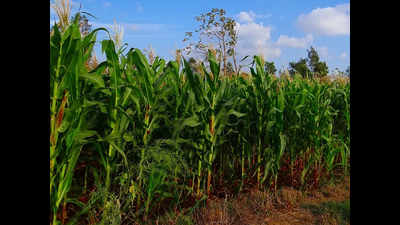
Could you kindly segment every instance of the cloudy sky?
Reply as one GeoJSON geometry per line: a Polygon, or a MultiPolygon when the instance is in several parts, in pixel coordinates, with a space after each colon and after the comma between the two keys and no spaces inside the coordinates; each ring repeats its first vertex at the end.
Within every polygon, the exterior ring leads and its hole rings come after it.
{"type": "MultiPolygon", "coordinates": [[[[185,37],[185,32],[194,31],[199,25],[195,19],[199,14],[208,12],[213,8],[222,8],[226,10],[227,16],[235,19],[239,28],[239,40],[237,50],[239,56],[262,54],[269,61],[274,61],[278,69],[288,67],[288,63],[305,57],[310,46],[316,48],[322,60],[327,62],[330,70],[337,68],[344,71],[350,63],[350,8],[349,1],[321,0],[298,1],[292,0],[267,1],[263,0],[236,1],[222,0],[171,1],[157,0],[147,1],[125,0],[74,0],[71,5],[74,13],[81,7],[81,11],[89,12],[97,18],[88,18],[93,27],[103,26],[108,27],[115,22],[123,26],[124,32],[123,40],[130,47],[145,49],[151,45],[156,54],[166,59],[172,59],[175,49],[186,46],[182,41],[185,37]]],[[[50,8],[50,24],[58,18],[50,8]]],[[[105,33],[99,33],[98,40],[106,38],[105,33]]],[[[101,59],[101,51],[97,46],[96,55],[101,59]]]]}

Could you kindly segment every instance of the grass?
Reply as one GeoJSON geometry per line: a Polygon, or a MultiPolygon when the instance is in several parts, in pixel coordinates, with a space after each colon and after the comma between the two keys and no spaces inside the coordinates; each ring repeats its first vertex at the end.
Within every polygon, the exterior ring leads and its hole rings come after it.
{"type": "Polygon", "coordinates": [[[282,187],[276,195],[269,192],[260,191],[255,188],[246,193],[241,193],[235,196],[227,196],[223,198],[216,198],[209,201],[208,204],[195,210],[192,214],[189,213],[185,214],[180,211],[170,211],[154,220],[148,222],[151,224],[164,224],[168,225],[177,224],[194,224],[198,225],[213,224],[235,225],[260,224],[303,224],[315,225],[320,224],[343,225],[350,224],[350,206],[348,181],[344,180],[334,185],[326,185],[317,190],[314,190],[311,194],[304,191],[299,191],[289,187],[282,187]],[[337,193],[346,193],[346,196],[337,195],[337,193]],[[328,197],[323,194],[324,192],[328,197]]]}
{"type": "Polygon", "coordinates": [[[350,200],[346,200],[342,202],[326,202],[319,205],[303,205],[302,207],[309,210],[316,216],[322,216],[327,214],[331,217],[333,217],[335,221],[336,220],[339,225],[345,225],[350,223],[350,200]]]}

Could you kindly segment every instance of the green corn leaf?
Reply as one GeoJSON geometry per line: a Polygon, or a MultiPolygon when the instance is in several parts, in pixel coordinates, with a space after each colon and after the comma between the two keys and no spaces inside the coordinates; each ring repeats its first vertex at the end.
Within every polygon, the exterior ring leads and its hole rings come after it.
{"type": "Polygon", "coordinates": [[[101,76],[100,76],[96,74],[84,73],[80,73],[80,78],[84,79],[94,84],[95,86],[103,88],[105,87],[104,81],[101,76]]]}

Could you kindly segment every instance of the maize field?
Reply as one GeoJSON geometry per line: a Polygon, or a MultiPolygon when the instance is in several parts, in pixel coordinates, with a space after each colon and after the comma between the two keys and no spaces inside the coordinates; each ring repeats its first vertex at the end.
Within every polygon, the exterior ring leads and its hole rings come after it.
{"type": "Polygon", "coordinates": [[[272,192],[283,185],[304,189],[313,188],[337,176],[349,175],[350,165],[350,82],[346,80],[323,80],[316,78],[304,79],[299,76],[287,77],[276,77],[265,72],[262,57],[254,56],[249,78],[239,76],[223,77],[221,65],[213,52],[209,51],[208,60],[203,62],[199,72],[195,72],[183,56],[168,62],[157,56],[151,63],[139,49],[127,49],[126,44],[118,49],[111,38],[100,42],[106,60],[92,67],[88,66],[98,32],[108,33],[107,29],[99,28],[84,36],[79,31],[79,14],[64,28],[53,25],[50,39],[50,224],[113,224],[130,224],[130,220],[139,219],[145,221],[163,210],[196,205],[224,192],[238,193],[250,186],[255,186],[259,189],[272,192]]]}

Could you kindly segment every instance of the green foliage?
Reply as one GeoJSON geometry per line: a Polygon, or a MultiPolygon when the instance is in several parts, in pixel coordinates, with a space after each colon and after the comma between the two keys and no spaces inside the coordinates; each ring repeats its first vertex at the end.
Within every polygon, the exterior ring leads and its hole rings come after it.
{"type": "Polygon", "coordinates": [[[53,223],[56,223],[56,215],[62,202],[64,202],[67,194],[71,186],[75,166],[82,150],[85,145],[93,141],[93,137],[97,135],[95,130],[90,129],[91,125],[88,116],[93,109],[92,105],[84,104],[84,95],[89,91],[85,86],[89,81],[79,75],[87,73],[84,63],[89,59],[95,40],[95,34],[99,31],[105,29],[97,29],[93,31],[86,36],[82,38],[79,28],[79,14],[77,14],[73,22],[63,31],[59,31],[57,24],[53,28],[54,32],[50,39],[50,94],[51,98],[50,109],[51,115],[50,124],[50,205],[53,216],[53,223]]]}
{"type": "Polygon", "coordinates": [[[274,62],[270,62],[266,61],[264,67],[265,67],[265,71],[269,74],[271,75],[276,73],[277,70],[275,66],[274,62]]]}
{"type": "MultiPolygon", "coordinates": [[[[208,66],[203,62],[198,62],[197,70],[193,69],[194,60],[184,60],[182,65],[175,61],[167,62],[157,56],[151,64],[139,49],[132,49],[125,54],[123,48],[117,49],[111,38],[100,42],[107,59],[90,72],[85,66],[96,40],[95,34],[103,29],[97,29],[83,37],[79,30],[79,16],[62,32],[54,25],[50,43],[51,136],[50,141],[50,200],[52,223],[56,225],[60,207],[66,202],[71,202],[81,209],[75,216],[89,216],[98,212],[99,222],[105,224],[117,224],[143,219],[151,219],[152,213],[162,209],[171,210],[189,199],[198,198],[198,203],[210,196],[219,183],[233,187],[239,179],[241,186],[256,179],[259,189],[274,187],[283,179],[301,180],[301,185],[317,184],[321,170],[325,168],[329,176],[333,176],[336,169],[341,169],[348,173],[350,154],[350,83],[341,81],[326,82],[294,76],[290,78],[277,78],[268,75],[273,71],[273,63],[263,62],[262,57],[254,56],[249,79],[236,76],[229,78],[221,76],[221,63],[212,51],[207,52],[208,66]],[[70,193],[71,186],[79,184],[76,174],[77,164],[92,164],[85,174],[85,185],[95,187],[98,194],[70,193]],[[83,204],[75,196],[87,195],[93,200],[83,204]],[[296,167],[299,160],[303,163],[303,167],[296,167]]],[[[306,59],[297,64],[293,64],[293,72],[307,72],[306,59]]],[[[75,217],[68,222],[77,222],[75,217]]]]}
{"type": "Polygon", "coordinates": [[[308,60],[308,64],[311,71],[314,75],[315,76],[319,77],[326,76],[328,73],[328,68],[325,62],[320,62],[320,59],[318,53],[311,45],[310,50],[307,50],[308,60]]]}
{"type": "MultiPolygon", "coordinates": [[[[189,43],[184,49],[188,55],[194,50],[198,51],[201,54],[207,59],[208,51],[211,47],[216,48],[218,62],[223,62],[223,74],[226,75],[228,74],[227,70],[227,63],[228,57],[232,57],[235,65],[235,71],[238,72],[236,61],[236,53],[235,48],[237,44],[238,38],[238,31],[236,28],[236,23],[234,19],[226,16],[226,11],[222,9],[213,8],[210,12],[201,14],[201,15],[196,17],[196,20],[200,23],[199,28],[194,31],[198,34],[198,41],[189,43]]],[[[186,32],[184,42],[189,41],[193,36],[193,32],[186,32]]]]}
{"type": "Polygon", "coordinates": [[[328,67],[326,63],[327,62],[321,62],[317,51],[311,46],[309,50],[307,50],[307,59],[303,58],[302,58],[297,62],[291,62],[289,63],[290,69],[289,71],[292,76],[296,73],[299,73],[302,77],[306,78],[313,77],[322,77],[327,75],[329,71],[328,67]]]}
{"type": "Polygon", "coordinates": [[[301,207],[311,210],[311,212],[315,215],[320,215],[327,214],[327,213],[334,217],[338,223],[342,225],[349,224],[350,220],[350,202],[351,201],[348,200],[341,202],[326,202],[319,205],[304,205],[301,207]]]}
{"type": "Polygon", "coordinates": [[[328,65],[327,67],[326,62],[318,62],[315,66],[314,72],[315,76],[320,77],[326,76],[328,73],[328,65]]]}
{"type": "Polygon", "coordinates": [[[311,46],[309,50],[307,50],[308,62],[309,67],[312,72],[316,72],[318,63],[320,59],[318,54],[316,50],[311,46]]]}
{"type": "Polygon", "coordinates": [[[297,62],[290,62],[289,65],[290,67],[289,72],[291,76],[293,76],[297,73],[299,73],[302,77],[307,78],[311,76],[311,70],[308,68],[307,63],[307,59],[303,58],[302,58],[297,62]]]}

